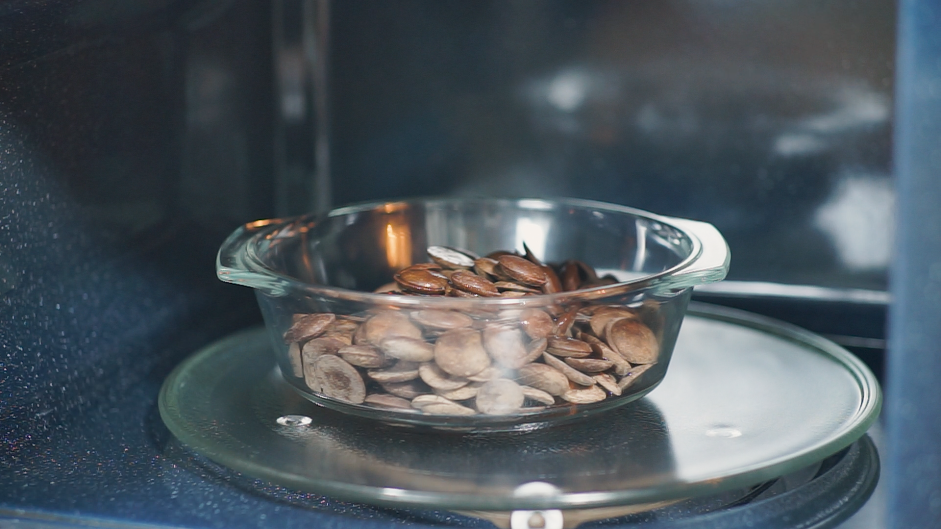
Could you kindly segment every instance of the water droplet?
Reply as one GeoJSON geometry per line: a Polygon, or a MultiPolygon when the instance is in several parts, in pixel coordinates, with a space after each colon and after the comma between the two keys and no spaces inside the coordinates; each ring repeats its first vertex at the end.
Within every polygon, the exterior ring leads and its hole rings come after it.
{"type": "Polygon", "coordinates": [[[724,438],[736,438],[741,436],[742,432],[736,428],[723,426],[719,426],[710,429],[705,432],[705,435],[709,437],[724,438]]]}
{"type": "Polygon", "coordinates": [[[300,415],[287,415],[279,417],[275,421],[280,425],[284,426],[297,427],[304,427],[309,425],[312,423],[312,419],[306,416],[300,415]]]}

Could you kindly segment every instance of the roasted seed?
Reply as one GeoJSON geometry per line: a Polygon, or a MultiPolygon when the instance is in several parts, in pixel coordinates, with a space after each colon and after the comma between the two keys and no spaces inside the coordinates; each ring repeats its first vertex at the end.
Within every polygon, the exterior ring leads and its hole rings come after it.
{"type": "Polygon", "coordinates": [[[325,333],[345,334],[351,335],[360,327],[360,322],[347,319],[342,319],[338,318],[326,329],[325,333]]]}
{"type": "Polygon", "coordinates": [[[402,382],[379,382],[379,384],[387,393],[406,399],[412,399],[419,395],[431,392],[431,388],[426,385],[423,381],[415,379],[402,382]]]}
{"type": "Polygon", "coordinates": [[[427,249],[428,256],[436,263],[445,268],[458,269],[466,269],[474,267],[474,258],[462,251],[442,246],[429,246],[427,249]]]}
{"type": "Polygon", "coordinates": [[[553,268],[545,265],[541,267],[547,277],[547,282],[542,287],[542,292],[546,294],[551,294],[561,292],[563,291],[563,287],[561,281],[553,268]]]}
{"type": "Polygon", "coordinates": [[[462,401],[474,398],[477,394],[479,389],[485,382],[472,382],[462,387],[451,390],[447,390],[434,388],[433,391],[436,394],[454,401],[462,401]]]}
{"type": "Polygon", "coordinates": [[[510,379],[494,379],[482,385],[478,391],[475,402],[477,410],[487,415],[504,415],[516,412],[523,404],[525,397],[520,385],[510,379]]]}
{"type": "Polygon", "coordinates": [[[466,385],[470,382],[464,378],[456,378],[451,376],[432,362],[421,364],[418,369],[420,378],[431,387],[435,389],[448,390],[454,390],[466,385]]]}
{"type": "Polygon", "coordinates": [[[393,278],[398,285],[404,290],[425,294],[444,294],[448,286],[448,281],[446,277],[442,275],[426,269],[417,269],[413,267],[409,267],[395,274],[393,278]]]}
{"type": "Polygon", "coordinates": [[[496,286],[489,280],[467,271],[458,271],[451,276],[450,281],[454,288],[467,292],[481,296],[490,297],[496,297],[500,294],[496,286]]]}
{"type": "Polygon", "coordinates": [[[389,408],[399,410],[412,410],[411,404],[409,400],[389,394],[381,393],[367,395],[364,400],[364,403],[386,408],[389,408]]]}
{"type": "Polygon", "coordinates": [[[527,352],[526,356],[522,360],[521,365],[529,364],[539,358],[547,350],[547,341],[544,337],[540,339],[532,340],[526,347],[527,352]]]}
{"type": "Polygon", "coordinates": [[[313,338],[321,334],[336,320],[336,316],[331,313],[319,313],[315,314],[307,314],[299,316],[296,315],[292,325],[285,333],[283,337],[286,344],[305,341],[313,338]]]}
{"type": "Polygon", "coordinates": [[[328,331],[320,336],[321,339],[333,339],[346,345],[352,345],[352,334],[344,333],[339,333],[328,331]]]}
{"type": "MultiPolygon", "coordinates": [[[[571,381],[581,385],[586,386],[594,384],[593,379],[589,376],[574,369],[561,360],[547,353],[543,354],[543,359],[546,364],[560,371],[571,381]]],[[[535,384],[527,384],[537,387],[535,384]]]]}
{"type": "Polygon", "coordinates": [[[474,271],[479,275],[488,279],[496,277],[495,269],[498,264],[497,260],[487,257],[478,258],[474,263],[474,271]]]}
{"type": "Polygon", "coordinates": [[[445,332],[438,338],[434,347],[434,359],[438,366],[451,375],[462,377],[467,377],[479,373],[490,366],[490,359],[483,346],[480,333],[471,329],[456,329],[445,332]]]}
{"type": "Polygon", "coordinates": [[[501,255],[497,260],[500,266],[500,270],[514,280],[529,286],[540,287],[546,283],[548,279],[545,273],[540,266],[534,264],[524,258],[511,255],[501,255]]]}
{"type": "Polygon", "coordinates": [[[444,397],[433,394],[425,394],[414,397],[410,404],[413,408],[420,409],[427,405],[440,404],[456,404],[456,403],[444,397]]]}
{"type": "Polygon", "coordinates": [[[483,342],[485,348],[497,365],[511,369],[516,369],[526,363],[527,351],[522,338],[522,332],[515,328],[503,325],[485,327],[483,334],[483,342]]]}
{"type": "Polygon", "coordinates": [[[536,265],[542,267],[543,263],[538,259],[525,242],[523,242],[524,258],[536,265]]]}
{"type": "Polygon", "coordinates": [[[609,323],[606,330],[608,344],[632,364],[650,364],[656,362],[659,352],[659,346],[656,338],[651,330],[640,321],[625,318],[609,323]]]}
{"type": "Polygon", "coordinates": [[[590,321],[590,326],[593,332],[597,337],[606,338],[605,333],[606,326],[610,322],[625,318],[636,319],[636,313],[625,307],[600,307],[593,312],[590,321]]]}
{"type": "Polygon", "coordinates": [[[575,265],[573,261],[569,261],[563,264],[561,281],[563,290],[568,291],[578,290],[581,286],[582,282],[577,265],[575,265]]]}
{"type": "Polygon", "coordinates": [[[414,363],[405,361],[400,361],[390,368],[367,370],[369,377],[378,382],[383,383],[405,382],[419,378],[418,365],[414,363]]]}
{"type": "Polygon", "coordinates": [[[545,338],[551,334],[554,328],[555,324],[551,316],[542,310],[538,309],[524,309],[518,318],[524,331],[533,339],[545,338]]]}
{"type": "Polygon", "coordinates": [[[584,373],[600,373],[610,368],[614,365],[613,362],[607,360],[587,358],[565,358],[564,360],[566,364],[584,373]]]}
{"type": "Polygon", "coordinates": [[[321,389],[320,382],[317,378],[317,375],[315,367],[315,359],[313,359],[309,362],[303,363],[303,376],[305,385],[315,393],[319,393],[321,389]]]}
{"type": "Polygon", "coordinates": [[[575,260],[574,263],[579,269],[584,282],[589,282],[589,283],[597,281],[598,277],[594,268],[586,263],[582,261],[575,260]]]}
{"type": "Polygon", "coordinates": [[[593,376],[592,377],[598,385],[614,395],[619,397],[622,393],[622,389],[618,385],[618,381],[611,375],[607,373],[600,373],[593,376]]]}
{"type": "Polygon", "coordinates": [[[432,345],[420,339],[397,336],[392,336],[381,341],[379,345],[384,354],[392,358],[412,362],[426,362],[434,359],[434,349],[432,345]]]}
{"type": "Polygon", "coordinates": [[[365,368],[380,368],[386,365],[390,362],[382,353],[372,346],[366,345],[349,345],[338,350],[337,354],[346,361],[352,365],[365,368]]]}
{"type": "Polygon", "coordinates": [[[605,391],[595,385],[592,385],[587,387],[576,387],[569,390],[562,395],[562,399],[575,404],[588,404],[603,401],[607,396],[605,391]]]}
{"type": "Polygon", "coordinates": [[[428,309],[418,311],[412,314],[412,319],[421,325],[426,329],[443,330],[447,330],[459,328],[470,327],[473,323],[473,319],[465,314],[451,310],[437,310],[428,309]]]}
{"type": "Polygon", "coordinates": [[[288,352],[288,356],[291,374],[295,377],[299,378],[303,378],[303,366],[301,358],[301,345],[295,342],[289,345],[288,352]]]}
{"type": "Polygon", "coordinates": [[[578,311],[578,309],[570,309],[557,318],[556,324],[553,330],[553,334],[560,336],[564,336],[568,334],[575,321],[578,311]]]}
{"type": "Polygon", "coordinates": [[[436,395],[421,395],[412,400],[411,406],[422,411],[422,413],[440,415],[471,415],[477,413],[472,409],[461,405],[449,399],[436,395]]]}
{"type": "Polygon", "coordinates": [[[551,405],[555,403],[555,398],[547,392],[530,386],[520,386],[523,393],[526,399],[546,405],[551,405]]]}
{"type": "Polygon", "coordinates": [[[542,390],[552,395],[560,395],[569,390],[569,380],[561,371],[545,364],[532,363],[522,367],[517,371],[518,380],[521,384],[542,390]]]}
{"type": "Polygon", "coordinates": [[[587,333],[579,333],[579,339],[581,339],[591,346],[594,354],[605,360],[612,362],[614,366],[614,371],[617,375],[622,376],[628,373],[632,368],[631,364],[624,359],[619,353],[615,351],[606,344],[597,338],[587,333]]]}
{"type": "Polygon", "coordinates": [[[491,366],[478,373],[467,377],[468,380],[472,382],[485,382],[495,378],[501,377],[504,371],[494,366],[491,366]]]}
{"type": "Polygon", "coordinates": [[[498,281],[493,284],[497,289],[505,293],[508,291],[513,291],[517,292],[539,294],[540,290],[513,282],[505,281],[498,281]]]}
{"type": "MultiPolygon", "coordinates": [[[[363,324],[366,340],[370,343],[378,345],[385,339],[390,337],[397,336],[419,339],[422,339],[422,333],[409,319],[406,315],[396,311],[383,311],[373,316],[363,324]]],[[[357,343],[355,339],[353,343],[357,343]]]]}
{"type": "Polygon", "coordinates": [[[582,358],[589,356],[592,351],[591,346],[587,343],[578,339],[558,336],[548,336],[548,351],[557,356],[582,358]]]}
{"type": "Polygon", "coordinates": [[[325,355],[334,355],[342,348],[346,346],[345,343],[334,338],[324,337],[320,337],[309,341],[304,344],[301,350],[301,356],[304,362],[311,362],[320,356],[325,355]]]}
{"type": "Polygon", "coordinates": [[[370,343],[367,336],[367,325],[361,324],[357,330],[354,333],[352,337],[352,345],[369,345],[370,343]]]}
{"type": "Polygon", "coordinates": [[[355,368],[337,356],[331,355],[324,355],[317,358],[314,363],[315,376],[320,392],[329,397],[357,404],[362,403],[366,395],[365,385],[362,378],[355,368]]]}
{"type": "Polygon", "coordinates": [[[655,364],[643,364],[634,367],[630,372],[618,381],[618,386],[622,391],[627,389],[630,386],[648,370],[655,364]]]}

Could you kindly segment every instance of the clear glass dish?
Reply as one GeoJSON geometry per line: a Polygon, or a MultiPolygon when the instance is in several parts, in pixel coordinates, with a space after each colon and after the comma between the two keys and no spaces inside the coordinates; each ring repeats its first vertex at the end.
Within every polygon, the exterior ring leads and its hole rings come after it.
{"type": "Polygon", "coordinates": [[[365,204],[342,208],[325,215],[258,221],[241,226],[221,245],[216,270],[221,280],[254,287],[279,365],[288,383],[311,401],[339,411],[389,423],[473,431],[531,429],[609,409],[643,397],[664,379],[693,286],[724,279],[731,255],[721,234],[710,224],[660,216],[621,206],[578,200],[459,199],[455,198],[365,204]],[[394,292],[374,293],[404,268],[429,261],[428,246],[445,246],[483,255],[500,250],[523,252],[525,246],[542,264],[578,260],[615,280],[580,290],[515,297],[469,297],[415,296],[394,292]]]}

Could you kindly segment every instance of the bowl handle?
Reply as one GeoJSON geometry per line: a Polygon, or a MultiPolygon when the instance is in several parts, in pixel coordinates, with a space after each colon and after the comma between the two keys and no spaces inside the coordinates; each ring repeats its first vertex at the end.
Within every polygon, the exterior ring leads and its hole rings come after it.
{"type": "Polygon", "coordinates": [[[700,253],[687,267],[677,272],[674,277],[685,286],[692,286],[721,281],[726,277],[729,269],[731,253],[728,245],[721,233],[711,224],[699,221],[684,219],[670,218],[669,223],[679,228],[699,241],[700,247],[700,253]]]}
{"type": "Polygon", "coordinates": [[[252,239],[262,231],[271,231],[278,226],[286,223],[285,219],[268,219],[245,224],[236,229],[222,244],[217,255],[216,264],[217,278],[225,282],[246,286],[260,290],[272,296],[283,296],[287,293],[285,282],[281,279],[268,273],[262,266],[251,258],[250,251],[252,239]]]}

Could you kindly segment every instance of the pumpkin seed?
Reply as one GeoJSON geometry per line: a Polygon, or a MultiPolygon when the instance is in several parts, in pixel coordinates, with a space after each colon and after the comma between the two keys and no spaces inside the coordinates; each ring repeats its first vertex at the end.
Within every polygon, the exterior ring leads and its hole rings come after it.
{"type": "MultiPolygon", "coordinates": [[[[405,314],[397,311],[383,311],[367,320],[363,325],[366,341],[372,344],[378,345],[385,339],[390,337],[397,336],[418,339],[422,339],[422,333],[410,320],[405,314]]],[[[355,336],[354,343],[356,343],[355,336]]]]}
{"type": "Polygon", "coordinates": [[[519,318],[520,324],[525,332],[533,339],[545,338],[551,334],[555,327],[555,323],[550,315],[542,310],[538,309],[524,309],[521,313],[519,318]]]}
{"type": "Polygon", "coordinates": [[[592,374],[602,372],[612,367],[614,363],[607,360],[587,358],[565,358],[563,361],[571,367],[584,373],[588,373],[592,374]]]}
{"type": "Polygon", "coordinates": [[[432,345],[421,339],[410,338],[399,336],[392,336],[382,340],[379,345],[383,353],[389,357],[410,362],[426,362],[434,359],[434,349],[432,345]]]}
{"type": "Polygon", "coordinates": [[[425,294],[444,294],[448,286],[448,278],[431,270],[410,267],[400,271],[393,276],[394,280],[403,290],[413,292],[425,294]]]}
{"type": "Polygon", "coordinates": [[[412,411],[413,409],[409,400],[385,393],[368,394],[364,400],[365,404],[405,411],[405,410],[412,411]]]}
{"type": "Polygon", "coordinates": [[[418,369],[419,376],[430,388],[445,390],[454,390],[467,385],[469,380],[462,378],[456,378],[451,376],[433,362],[429,362],[420,365],[418,369]]]}
{"type": "Polygon", "coordinates": [[[527,350],[523,343],[522,332],[509,326],[499,325],[485,328],[483,332],[483,344],[493,361],[500,366],[511,369],[515,369],[523,365],[527,356],[527,350]]]}
{"type": "Polygon", "coordinates": [[[291,327],[285,332],[283,337],[286,344],[306,341],[320,335],[336,320],[336,316],[331,313],[318,313],[312,314],[296,315],[291,327]]]}
{"type": "Polygon", "coordinates": [[[479,373],[490,366],[490,358],[483,346],[480,333],[471,329],[457,329],[444,332],[437,340],[434,347],[434,360],[441,369],[452,375],[460,377],[467,377],[479,373]]]}
{"type": "Polygon", "coordinates": [[[464,401],[476,397],[480,387],[485,383],[483,382],[471,382],[463,387],[451,390],[437,389],[437,388],[433,390],[435,394],[449,399],[453,401],[464,401]]]}
{"type": "Polygon", "coordinates": [[[453,274],[450,279],[451,285],[455,288],[465,292],[487,297],[495,297],[501,295],[494,283],[469,271],[458,271],[453,274]]]}
{"type": "Polygon", "coordinates": [[[319,392],[329,397],[355,404],[362,403],[367,395],[364,382],[358,371],[351,365],[335,355],[323,355],[314,360],[314,372],[316,381],[319,388],[319,392]]]}
{"type": "Polygon", "coordinates": [[[547,392],[531,386],[520,386],[523,393],[526,399],[540,403],[548,406],[555,403],[555,398],[547,392]]]}
{"type": "Polygon", "coordinates": [[[428,256],[436,263],[445,268],[456,269],[468,269],[473,267],[475,263],[474,257],[470,256],[466,252],[442,246],[429,246],[427,249],[428,256]]]}
{"type": "Polygon", "coordinates": [[[607,373],[600,373],[593,376],[592,377],[595,381],[597,385],[603,388],[615,396],[619,396],[622,394],[622,390],[618,385],[618,381],[611,375],[607,373]]]}
{"type": "Polygon", "coordinates": [[[369,377],[381,383],[398,382],[405,382],[419,378],[418,365],[414,363],[405,361],[400,361],[389,368],[368,370],[367,373],[369,377]]]}
{"type": "Polygon", "coordinates": [[[520,385],[510,379],[495,379],[485,383],[479,388],[475,401],[476,407],[479,412],[490,415],[505,415],[514,413],[523,405],[525,397],[520,385]]]}
{"type": "Polygon", "coordinates": [[[614,321],[606,326],[607,341],[612,348],[618,352],[631,364],[648,364],[655,363],[659,354],[659,345],[654,334],[648,327],[638,320],[625,318],[614,321]]]}
{"type": "Polygon", "coordinates": [[[518,380],[521,384],[539,389],[548,393],[557,396],[562,394],[569,389],[569,381],[565,374],[550,365],[537,363],[522,366],[518,371],[518,380]]]}
{"type": "Polygon", "coordinates": [[[289,345],[288,354],[291,375],[298,378],[303,378],[303,366],[301,358],[301,348],[299,343],[295,342],[289,345]]]}
{"type": "Polygon", "coordinates": [[[365,368],[381,368],[388,364],[389,360],[382,353],[372,346],[366,345],[349,345],[338,350],[337,354],[346,361],[352,365],[365,368]]]}
{"type": "Polygon", "coordinates": [[[382,389],[392,395],[407,399],[412,399],[419,395],[430,393],[432,389],[420,380],[410,380],[402,382],[378,382],[382,389]]]}
{"type": "Polygon", "coordinates": [[[514,280],[528,286],[540,287],[546,283],[548,279],[541,267],[521,257],[513,255],[503,255],[497,258],[497,260],[501,271],[514,280]]]}
{"type": "Polygon", "coordinates": [[[468,327],[472,325],[474,320],[465,314],[451,310],[437,310],[428,309],[418,311],[412,314],[412,319],[421,325],[426,329],[445,330],[468,327]]]}
{"type": "Polygon", "coordinates": [[[561,396],[563,400],[576,404],[588,404],[603,401],[607,396],[605,391],[595,385],[584,387],[575,387],[566,392],[561,396]]]}
{"type": "Polygon", "coordinates": [[[655,364],[643,364],[634,367],[629,373],[621,378],[618,382],[618,387],[623,391],[629,387],[649,369],[655,364]]]}
{"type": "Polygon", "coordinates": [[[561,360],[545,352],[542,357],[546,364],[560,371],[571,381],[581,385],[586,386],[594,384],[593,378],[571,367],[561,360]]]}

